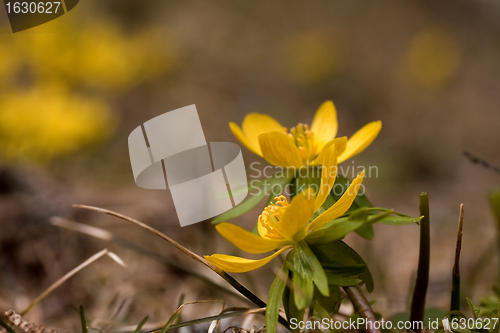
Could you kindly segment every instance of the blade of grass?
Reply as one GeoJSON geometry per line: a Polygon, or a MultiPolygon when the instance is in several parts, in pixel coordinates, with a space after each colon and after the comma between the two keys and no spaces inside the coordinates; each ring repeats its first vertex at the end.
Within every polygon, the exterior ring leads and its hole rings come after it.
{"type": "Polygon", "coordinates": [[[203,301],[196,301],[188,302],[181,304],[175,312],[174,312],[160,332],[160,333],[164,333],[172,325],[175,320],[181,313],[184,306],[188,305],[204,303],[216,303],[220,302],[222,303],[222,307],[221,312],[224,311],[225,304],[225,300],[205,300],[203,301]]]}
{"type": "Polygon", "coordinates": [[[187,273],[205,282],[218,289],[250,304],[254,304],[252,301],[231,289],[224,286],[220,285],[204,275],[188,267],[182,265],[168,258],[134,243],[116,236],[106,230],[72,221],[64,218],[53,216],[50,220],[52,225],[70,230],[76,231],[105,241],[109,241],[139,253],[145,255],[166,265],[187,273]]]}
{"type": "MultiPolygon", "coordinates": [[[[234,311],[221,314],[213,316],[206,317],[194,320],[189,321],[174,325],[172,325],[166,330],[172,330],[177,329],[183,327],[190,326],[203,323],[210,322],[217,320],[239,316],[257,313],[264,313],[266,309],[261,308],[257,309],[250,309],[234,311]]],[[[162,328],[155,329],[145,332],[148,333],[153,333],[160,332],[162,328]]],[[[227,311],[231,309],[227,309],[227,311]]]]}
{"type": "MultiPolygon", "coordinates": [[[[420,216],[424,216],[423,217],[420,223],[420,240],[419,257],[416,280],[412,300],[410,315],[410,321],[414,323],[414,327],[421,327],[416,323],[423,322],[425,306],[425,302],[428,285],[429,277],[430,251],[430,230],[429,207],[429,199],[427,191],[420,193],[420,216]]],[[[422,332],[422,328],[416,328],[416,333],[422,332]]]]}
{"type": "MultiPolygon", "coordinates": [[[[141,227],[149,231],[173,245],[183,253],[195,260],[205,265],[216,273],[229,283],[235,289],[258,306],[264,308],[267,304],[228,274],[202,257],[196,254],[159,231],[144,223],[116,212],[96,207],[77,204],[73,207],[91,210],[117,217],[141,227]]],[[[289,324],[284,318],[280,316],[278,321],[289,330],[289,324]]]]}
{"type": "Polygon", "coordinates": [[[82,329],[82,333],[88,333],[87,327],[85,314],[83,305],[80,305],[80,316],[82,329]]]}
{"type": "Polygon", "coordinates": [[[456,244],[455,259],[452,274],[452,285],[451,298],[450,311],[455,311],[453,310],[459,311],[460,309],[460,256],[462,244],[463,219],[464,209],[462,203],[460,209],[458,225],[457,239],[456,244]]]}
{"type": "Polygon", "coordinates": [[[20,315],[25,315],[29,310],[35,306],[42,300],[56,289],[65,282],[73,276],[84,268],[88,266],[100,258],[108,254],[109,253],[108,249],[105,249],[95,254],[59,279],[50,286],[37,297],[20,315]]]}
{"type": "MultiPolygon", "coordinates": [[[[177,305],[178,309],[184,302],[185,296],[185,294],[181,294],[179,298],[179,300],[177,305]]],[[[177,323],[182,322],[182,312],[179,312],[178,319],[177,323]]]]}
{"type": "Polygon", "coordinates": [[[135,330],[134,333],[139,333],[144,325],[147,321],[149,317],[147,315],[139,324],[135,330]]]}

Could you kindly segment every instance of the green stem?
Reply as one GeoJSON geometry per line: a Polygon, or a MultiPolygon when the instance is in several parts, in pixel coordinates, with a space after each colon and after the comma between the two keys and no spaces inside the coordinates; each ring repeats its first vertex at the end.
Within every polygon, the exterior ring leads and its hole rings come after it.
{"type": "MultiPolygon", "coordinates": [[[[495,216],[497,223],[497,227],[498,247],[499,252],[500,250],[500,191],[496,190],[492,192],[491,192],[489,197],[490,201],[490,204],[495,216]]],[[[500,280],[500,271],[499,269],[497,280],[500,280]]]]}
{"type": "Polygon", "coordinates": [[[87,327],[85,314],[83,305],[80,305],[80,316],[82,329],[82,333],[86,333],[88,332],[87,327]]]}
{"type": "MultiPolygon", "coordinates": [[[[373,310],[361,291],[358,286],[348,286],[343,288],[359,315],[364,318],[368,322],[374,323],[376,320],[376,318],[373,310]]],[[[366,326],[366,333],[381,333],[380,329],[375,328],[373,324],[366,326]]]]}
{"type": "Polygon", "coordinates": [[[452,274],[452,285],[451,300],[450,311],[460,311],[460,265],[459,267],[460,259],[460,255],[462,243],[463,219],[463,204],[461,204],[459,217],[457,237],[456,246],[455,259],[452,274]]]}
{"type": "Polygon", "coordinates": [[[430,230],[429,207],[429,199],[427,191],[420,194],[420,215],[423,217],[420,223],[420,244],[417,274],[412,300],[410,315],[410,320],[414,325],[414,331],[417,333],[423,332],[423,328],[418,326],[418,322],[423,322],[425,307],[426,293],[427,293],[429,278],[430,250],[430,230]]]}

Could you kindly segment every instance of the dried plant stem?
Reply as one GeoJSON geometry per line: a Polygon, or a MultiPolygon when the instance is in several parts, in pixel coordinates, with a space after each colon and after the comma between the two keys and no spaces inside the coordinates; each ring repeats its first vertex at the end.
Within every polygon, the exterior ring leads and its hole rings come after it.
{"type": "Polygon", "coordinates": [[[410,315],[410,321],[416,325],[414,325],[416,333],[420,333],[424,330],[418,327],[417,322],[423,322],[425,306],[425,302],[428,285],[429,277],[430,251],[430,229],[429,206],[429,199],[427,191],[420,194],[420,215],[423,217],[420,223],[420,240],[419,257],[416,280],[412,300],[410,315]]]}
{"type": "Polygon", "coordinates": [[[56,216],[51,218],[51,223],[56,226],[75,231],[106,241],[110,241],[144,255],[152,258],[166,265],[185,272],[211,285],[212,286],[241,300],[249,303],[254,304],[252,301],[231,289],[215,282],[206,276],[188,267],[182,265],[168,258],[125,239],[115,236],[111,232],[96,227],[90,226],[56,216]]]}
{"type": "MultiPolygon", "coordinates": [[[[214,321],[232,317],[247,315],[259,313],[264,313],[266,310],[261,308],[257,309],[246,309],[240,310],[240,308],[229,308],[221,312],[221,314],[213,316],[198,319],[189,321],[182,323],[170,326],[167,330],[171,330],[176,329],[183,327],[194,325],[207,322],[212,322],[214,321]]],[[[156,329],[152,330],[146,332],[148,333],[153,333],[160,332],[162,329],[156,329]]]]}
{"type": "MultiPolygon", "coordinates": [[[[343,287],[343,288],[353,305],[356,310],[362,318],[363,317],[367,322],[375,323],[376,319],[374,312],[369,303],[364,296],[361,290],[356,286],[343,287]]],[[[373,324],[366,327],[366,333],[381,333],[380,329],[375,328],[373,324]]]]}
{"type": "Polygon", "coordinates": [[[500,174],[500,168],[481,158],[480,158],[473,154],[469,152],[465,151],[463,151],[463,154],[472,162],[476,164],[478,164],[499,174],[500,174]]]}
{"type": "MultiPolygon", "coordinates": [[[[50,286],[35,299],[20,315],[25,315],[29,310],[35,306],[42,300],[51,293],[57,288],[77,273],[100,258],[111,253],[107,250],[109,249],[105,249],[97,253],[92,256],[84,262],[66,274],[50,286]]],[[[114,258],[111,256],[112,259],[116,259],[114,258]]]]}
{"type": "MultiPolygon", "coordinates": [[[[171,244],[183,253],[195,260],[199,261],[208,267],[220,276],[245,297],[261,308],[266,307],[266,303],[264,302],[257,296],[225,272],[202,257],[191,251],[159,231],[144,223],[116,212],[97,207],[77,204],[73,207],[86,209],[114,216],[139,226],[153,233],[171,244]]],[[[280,316],[278,321],[288,329],[290,324],[282,317],[280,316]]]]}
{"type": "Polygon", "coordinates": [[[460,270],[459,266],[460,262],[460,255],[462,244],[463,219],[464,209],[462,203],[460,207],[457,236],[455,256],[454,264],[452,274],[452,283],[451,300],[450,311],[455,311],[453,310],[460,311],[460,270]]]}
{"type": "Polygon", "coordinates": [[[221,312],[219,313],[223,313],[225,306],[225,300],[204,300],[202,301],[197,301],[187,302],[180,305],[177,309],[171,316],[165,325],[163,326],[162,331],[165,331],[169,329],[172,325],[175,320],[179,317],[181,312],[186,305],[198,304],[209,303],[221,303],[222,305],[221,312]]]}
{"type": "Polygon", "coordinates": [[[9,325],[2,320],[0,318],[0,326],[1,326],[9,333],[16,333],[9,325]]]}

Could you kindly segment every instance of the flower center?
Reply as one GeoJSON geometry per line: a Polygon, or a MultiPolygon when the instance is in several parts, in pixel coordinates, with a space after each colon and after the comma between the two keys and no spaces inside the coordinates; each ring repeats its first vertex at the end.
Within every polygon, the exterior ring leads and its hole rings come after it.
{"type": "Polygon", "coordinates": [[[314,144],[314,133],[309,130],[309,125],[300,123],[297,126],[290,129],[290,133],[284,128],[285,133],[289,134],[289,137],[293,139],[295,144],[298,148],[302,159],[305,165],[306,164],[314,159],[313,158],[317,155],[316,148],[314,144]]]}
{"type": "Polygon", "coordinates": [[[277,201],[276,202],[267,206],[259,217],[258,219],[258,223],[267,230],[265,237],[272,239],[284,239],[285,237],[281,230],[281,222],[284,212],[288,208],[289,204],[285,197],[282,195],[273,199],[277,201]]]}

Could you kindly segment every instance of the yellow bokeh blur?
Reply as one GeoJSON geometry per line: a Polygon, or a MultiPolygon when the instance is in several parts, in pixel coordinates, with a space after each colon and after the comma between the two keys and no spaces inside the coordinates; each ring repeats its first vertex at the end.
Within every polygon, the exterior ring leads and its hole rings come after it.
{"type": "Polygon", "coordinates": [[[26,158],[43,162],[50,160],[54,157],[71,153],[86,145],[98,142],[107,137],[113,132],[115,124],[114,118],[107,104],[99,99],[84,97],[68,93],[64,88],[55,86],[48,86],[22,91],[12,91],[7,95],[0,97],[0,135],[1,157],[7,162],[26,158]]]}
{"type": "Polygon", "coordinates": [[[66,29],[64,34],[49,33],[43,34],[23,34],[15,41],[19,51],[30,67],[38,76],[45,78],[51,78],[57,76],[79,85],[85,85],[107,90],[121,90],[126,89],[153,75],[160,75],[171,68],[175,57],[175,48],[172,41],[157,31],[148,31],[131,35],[126,34],[118,29],[115,25],[105,21],[93,20],[84,25],[63,26],[55,19],[53,29],[58,30],[66,29]],[[168,53],[165,47],[160,49],[159,45],[168,46],[168,53]]]}
{"type": "Polygon", "coordinates": [[[461,50],[456,40],[449,34],[441,30],[435,29],[429,29],[421,32],[415,37],[411,43],[407,56],[407,64],[410,77],[412,81],[418,85],[428,88],[439,88],[448,82],[457,73],[461,58],[461,50]]]}
{"type": "Polygon", "coordinates": [[[99,143],[112,134],[120,115],[111,109],[111,103],[129,90],[146,80],[168,73],[173,67],[176,57],[176,45],[161,31],[151,30],[129,34],[110,21],[95,18],[82,25],[76,20],[55,20],[26,33],[14,34],[8,50],[0,50],[0,163],[10,163],[14,161],[47,162],[56,157],[77,152],[90,144],[99,143]]]}
{"type": "Polygon", "coordinates": [[[287,44],[285,49],[286,53],[286,61],[289,73],[292,79],[300,83],[311,84],[320,82],[328,78],[332,75],[336,74],[341,67],[341,57],[331,36],[322,31],[314,31],[297,35],[290,39],[287,44]]]}

